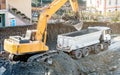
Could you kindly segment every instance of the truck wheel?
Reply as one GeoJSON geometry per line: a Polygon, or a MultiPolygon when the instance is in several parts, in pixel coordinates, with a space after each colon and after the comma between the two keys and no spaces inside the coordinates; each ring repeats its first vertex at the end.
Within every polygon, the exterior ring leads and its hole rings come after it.
{"type": "Polygon", "coordinates": [[[76,50],[71,52],[73,57],[73,58],[78,59],[80,59],[82,56],[82,52],[80,50],[76,50]]]}
{"type": "Polygon", "coordinates": [[[82,52],[80,50],[76,50],[75,53],[75,57],[76,59],[80,59],[82,56],[82,52]]]}
{"type": "Polygon", "coordinates": [[[107,50],[109,46],[109,44],[108,43],[104,43],[103,46],[103,50],[107,50]]]}
{"type": "Polygon", "coordinates": [[[101,50],[101,46],[100,45],[96,45],[94,48],[94,53],[96,54],[100,52],[101,50]]]}
{"type": "Polygon", "coordinates": [[[84,57],[89,55],[89,48],[83,48],[82,52],[83,56],[84,57]]]}

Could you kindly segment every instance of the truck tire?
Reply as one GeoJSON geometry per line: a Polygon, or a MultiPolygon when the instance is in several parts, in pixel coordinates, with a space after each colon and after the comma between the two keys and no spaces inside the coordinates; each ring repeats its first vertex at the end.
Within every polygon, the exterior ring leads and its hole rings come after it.
{"type": "Polygon", "coordinates": [[[107,50],[109,46],[109,44],[108,43],[104,43],[103,46],[103,50],[107,50]]]}
{"type": "Polygon", "coordinates": [[[87,48],[83,48],[82,51],[83,57],[88,56],[90,51],[89,50],[91,49],[87,48]]]}
{"type": "Polygon", "coordinates": [[[99,45],[95,45],[94,48],[94,53],[96,54],[100,52],[101,50],[101,46],[99,45]]]}
{"type": "Polygon", "coordinates": [[[73,57],[73,58],[78,59],[80,59],[82,57],[82,53],[81,50],[76,50],[71,52],[73,57]]]}

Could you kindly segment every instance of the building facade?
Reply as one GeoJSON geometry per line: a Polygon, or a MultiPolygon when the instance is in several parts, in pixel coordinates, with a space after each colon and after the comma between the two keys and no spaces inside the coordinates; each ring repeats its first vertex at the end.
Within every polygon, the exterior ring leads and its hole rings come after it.
{"type": "Polygon", "coordinates": [[[6,8],[6,0],[0,0],[0,27],[6,26],[5,25],[5,20],[6,8]]]}
{"type": "Polygon", "coordinates": [[[0,27],[14,26],[21,25],[26,25],[31,24],[31,0],[0,0],[0,27]]]}
{"type": "Polygon", "coordinates": [[[97,11],[98,11],[102,14],[106,14],[107,12],[120,11],[120,0],[86,0],[86,6],[88,7],[92,7],[97,9],[97,11]]]}

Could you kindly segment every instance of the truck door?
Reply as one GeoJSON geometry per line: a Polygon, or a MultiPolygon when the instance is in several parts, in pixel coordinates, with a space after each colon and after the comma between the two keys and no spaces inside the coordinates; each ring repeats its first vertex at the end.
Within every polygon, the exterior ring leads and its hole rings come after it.
{"type": "Polygon", "coordinates": [[[111,35],[110,37],[111,31],[109,28],[108,30],[104,30],[104,34],[105,32],[104,36],[104,40],[107,41],[111,40],[111,35]]]}

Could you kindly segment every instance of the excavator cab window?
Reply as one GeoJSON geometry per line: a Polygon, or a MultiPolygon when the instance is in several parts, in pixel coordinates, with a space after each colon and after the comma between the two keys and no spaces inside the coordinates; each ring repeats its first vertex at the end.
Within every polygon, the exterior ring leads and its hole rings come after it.
{"type": "Polygon", "coordinates": [[[26,39],[33,41],[35,40],[36,31],[34,30],[27,30],[25,38],[26,39]]]}

